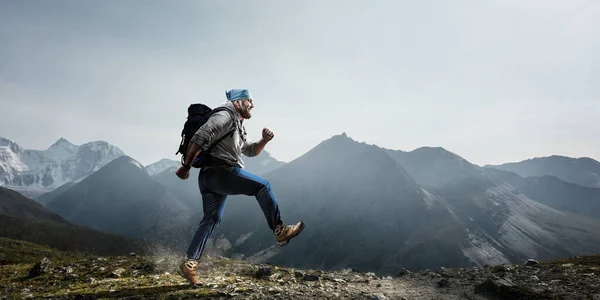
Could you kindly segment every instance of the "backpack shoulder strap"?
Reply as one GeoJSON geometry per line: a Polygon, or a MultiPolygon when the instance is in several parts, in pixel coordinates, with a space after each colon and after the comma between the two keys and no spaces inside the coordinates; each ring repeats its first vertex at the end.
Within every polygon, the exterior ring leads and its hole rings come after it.
{"type": "Polygon", "coordinates": [[[235,119],[235,112],[228,108],[222,106],[214,109],[211,113],[211,114],[215,113],[219,111],[226,110],[230,115],[232,119],[233,127],[228,133],[222,136],[217,140],[211,144],[211,146],[207,149],[206,154],[210,153],[214,147],[218,144],[225,138],[228,136],[232,136],[235,131],[236,129],[237,131],[237,123],[235,119]]]}

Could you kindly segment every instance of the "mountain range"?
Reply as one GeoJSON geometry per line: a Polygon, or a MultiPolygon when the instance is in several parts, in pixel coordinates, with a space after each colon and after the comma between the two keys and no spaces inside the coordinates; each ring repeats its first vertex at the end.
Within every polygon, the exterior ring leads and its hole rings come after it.
{"type": "Polygon", "coordinates": [[[52,190],[68,182],[80,180],[98,170],[112,160],[124,154],[122,150],[104,141],[91,142],[81,145],[74,145],[62,137],[46,150],[37,150],[25,149],[8,139],[0,137],[0,185],[21,191],[25,194],[34,197],[52,190]]]}
{"type": "MultiPolygon", "coordinates": [[[[211,240],[211,250],[227,256],[296,267],[334,269],[351,267],[391,274],[402,268],[413,269],[467,266],[519,262],[529,258],[544,259],[600,252],[600,189],[589,185],[577,184],[575,173],[558,176],[562,170],[545,169],[544,174],[528,173],[526,163],[518,173],[501,166],[478,166],[441,147],[424,147],[409,151],[394,150],[358,142],[343,133],[325,140],[303,155],[288,163],[279,162],[266,152],[254,158],[245,158],[246,166],[270,181],[286,222],[306,221],[307,226],[303,233],[282,249],[277,246],[256,200],[249,196],[235,195],[228,198],[223,220],[211,240]]],[[[196,181],[198,170],[193,170],[189,180],[182,181],[173,174],[179,162],[166,159],[144,167],[132,157],[121,155],[83,178],[69,181],[36,199],[70,223],[115,234],[157,242],[183,251],[202,217],[202,204],[196,181]]],[[[578,167],[589,175],[597,162],[591,159],[578,159],[589,164],[578,167]]]]}
{"type": "Polygon", "coordinates": [[[546,157],[542,157],[534,158],[518,162],[507,163],[499,165],[488,165],[490,167],[513,172],[526,177],[533,176],[537,177],[547,175],[552,175],[564,181],[584,186],[596,188],[600,188],[600,162],[588,157],[574,158],[556,155],[546,157]]]}
{"type": "MultiPolygon", "coordinates": [[[[251,199],[236,197],[230,200],[223,221],[216,233],[231,241],[232,246],[228,251],[229,255],[282,265],[327,269],[353,267],[391,274],[401,268],[416,269],[494,264],[596,252],[600,251],[600,220],[559,209],[543,203],[555,201],[547,197],[546,186],[513,173],[509,181],[500,170],[475,166],[456,155],[440,148],[423,148],[408,152],[396,152],[357,142],[343,134],[323,142],[301,157],[265,175],[270,180],[279,199],[284,219],[291,223],[301,219],[306,221],[307,226],[303,233],[284,250],[274,246],[272,233],[266,228],[264,218],[257,206],[251,199]]],[[[579,197],[582,203],[597,203],[596,193],[579,197]]],[[[578,192],[580,186],[566,185],[567,194],[578,192]]],[[[556,196],[556,201],[568,203],[570,199],[556,196]]]]}

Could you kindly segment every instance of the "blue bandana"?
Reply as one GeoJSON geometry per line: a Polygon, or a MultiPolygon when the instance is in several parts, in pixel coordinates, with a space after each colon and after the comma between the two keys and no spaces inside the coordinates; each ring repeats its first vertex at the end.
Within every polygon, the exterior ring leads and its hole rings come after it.
{"type": "Polygon", "coordinates": [[[249,91],[246,89],[233,89],[226,92],[226,96],[229,101],[234,101],[248,98],[252,98],[249,91]]]}

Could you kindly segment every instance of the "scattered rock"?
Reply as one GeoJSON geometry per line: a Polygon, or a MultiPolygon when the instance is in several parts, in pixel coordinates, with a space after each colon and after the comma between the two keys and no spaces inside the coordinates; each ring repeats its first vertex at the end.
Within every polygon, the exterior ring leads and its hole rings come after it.
{"type": "Polygon", "coordinates": [[[260,266],[256,272],[255,275],[256,278],[260,278],[269,277],[273,272],[273,268],[270,266],[260,266]]]}
{"type": "Polygon", "coordinates": [[[121,276],[126,270],[122,268],[119,268],[115,270],[110,274],[114,277],[121,277],[121,276]]]}
{"type": "Polygon", "coordinates": [[[29,277],[32,278],[38,276],[42,274],[48,273],[52,270],[50,268],[52,264],[50,260],[48,258],[44,257],[44,258],[35,264],[32,269],[30,269],[29,273],[29,277]]]}
{"type": "Polygon", "coordinates": [[[565,263],[567,264],[562,264],[561,266],[566,268],[574,266],[573,265],[573,263],[565,263]]]}
{"type": "Polygon", "coordinates": [[[481,294],[494,294],[501,295],[509,293],[515,286],[510,279],[505,279],[494,276],[489,278],[475,288],[475,292],[481,294]]]}
{"type": "Polygon", "coordinates": [[[493,273],[505,273],[510,271],[510,270],[507,266],[503,265],[496,265],[498,266],[494,266],[491,271],[493,273]]]}
{"type": "Polygon", "coordinates": [[[404,268],[402,268],[397,274],[397,275],[395,276],[400,277],[411,274],[411,272],[404,268]]]}
{"type": "Polygon", "coordinates": [[[501,278],[493,276],[475,287],[475,292],[479,294],[491,295],[505,299],[545,299],[549,296],[544,291],[531,289],[525,286],[521,286],[514,283],[508,278],[501,278]]]}
{"type": "Polygon", "coordinates": [[[366,295],[366,299],[375,300],[387,300],[388,298],[384,295],[381,293],[372,293],[374,294],[370,294],[366,295]]]}
{"type": "Polygon", "coordinates": [[[532,259],[528,259],[525,264],[527,266],[531,266],[539,264],[540,263],[536,260],[532,259]]]}
{"type": "Polygon", "coordinates": [[[448,279],[444,278],[439,281],[438,281],[437,285],[440,287],[446,287],[450,285],[450,283],[448,279]]]}
{"type": "Polygon", "coordinates": [[[278,273],[275,273],[270,276],[269,275],[269,279],[273,281],[277,281],[283,277],[283,274],[280,272],[276,272],[278,273]]]}
{"type": "Polygon", "coordinates": [[[302,280],[307,281],[317,281],[319,280],[319,276],[312,274],[305,274],[302,279],[302,280]]]}

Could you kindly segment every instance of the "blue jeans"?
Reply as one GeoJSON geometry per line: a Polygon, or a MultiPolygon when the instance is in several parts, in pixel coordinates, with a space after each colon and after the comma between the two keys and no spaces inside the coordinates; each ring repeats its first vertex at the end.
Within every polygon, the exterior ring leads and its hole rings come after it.
{"type": "Polygon", "coordinates": [[[200,172],[198,179],[199,188],[202,196],[204,216],[197,229],[187,250],[187,258],[199,260],[204,250],[207,241],[212,234],[214,230],[221,221],[224,211],[226,199],[228,195],[242,195],[254,196],[257,200],[267,220],[270,229],[274,230],[277,224],[281,223],[279,207],[275,197],[272,191],[270,183],[265,179],[238,167],[220,167],[204,169],[200,172]]]}

